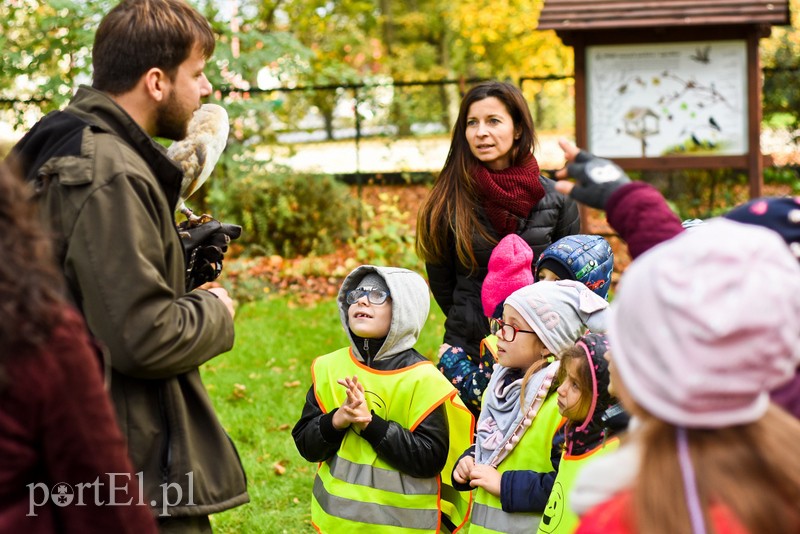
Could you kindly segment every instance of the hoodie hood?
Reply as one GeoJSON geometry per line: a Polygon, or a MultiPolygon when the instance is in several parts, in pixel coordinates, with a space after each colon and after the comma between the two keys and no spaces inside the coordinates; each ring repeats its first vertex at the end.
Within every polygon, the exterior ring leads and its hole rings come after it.
{"type": "Polygon", "coordinates": [[[361,362],[367,362],[361,344],[357,343],[353,333],[349,328],[348,313],[349,305],[346,300],[347,292],[357,288],[362,279],[369,273],[375,273],[385,280],[391,297],[392,315],[389,331],[377,354],[373,355],[373,360],[380,360],[389,358],[414,347],[430,311],[430,299],[428,286],[420,275],[410,270],[396,267],[382,267],[370,265],[364,265],[355,269],[345,278],[338,295],[337,302],[343,327],[348,336],[353,353],[361,362]]]}

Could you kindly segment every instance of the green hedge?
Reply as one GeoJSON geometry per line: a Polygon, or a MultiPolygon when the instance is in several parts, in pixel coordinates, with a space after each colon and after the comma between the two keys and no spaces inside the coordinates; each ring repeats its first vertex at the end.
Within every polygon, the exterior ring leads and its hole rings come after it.
{"type": "Polygon", "coordinates": [[[251,172],[230,178],[222,185],[216,185],[209,197],[210,203],[225,221],[242,225],[243,233],[240,243],[256,253],[281,255],[285,257],[295,257],[312,253],[323,254],[333,252],[338,244],[346,242],[352,235],[359,202],[349,194],[348,187],[327,175],[295,174],[289,168],[273,167],[269,170],[253,165],[251,172]]]}

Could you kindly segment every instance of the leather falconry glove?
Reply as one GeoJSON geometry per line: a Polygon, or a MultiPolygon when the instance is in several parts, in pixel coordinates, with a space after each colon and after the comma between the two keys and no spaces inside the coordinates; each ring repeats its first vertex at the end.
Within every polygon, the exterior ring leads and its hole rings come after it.
{"type": "Polygon", "coordinates": [[[229,242],[240,237],[242,230],[242,226],[222,223],[214,218],[206,223],[192,227],[186,220],[177,226],[184,250],[186,281],[186,290],[190,291],[203,284],[215,280],[222,271],[224,255],[227,251],[229,242]]]}

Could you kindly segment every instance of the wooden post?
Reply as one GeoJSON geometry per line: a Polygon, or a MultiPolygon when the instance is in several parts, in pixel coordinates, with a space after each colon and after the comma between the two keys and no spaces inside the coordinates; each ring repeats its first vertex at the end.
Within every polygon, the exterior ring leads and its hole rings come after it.
{"type": "Polygon", "coordinates": [[[760,36],[757,28],[753,28],[748,34],[747,39],[748,67],[748,171],[750,199],[763,196],[763,159],[761,154],[760,139],[762,115],[762,89],[759,50],[759,40],[760,36]]]}
{"type": "MultiPolygon", "coordinates": [[[[585,150],[591,150],[588,145],[587,108],[586,77],[586,63],[585,44],[582,39],[580,39],[573,45],[574,55],[575,81],[575,119],[576,145],[585,150]]],[[[590,223],[590,212],[591,208],[579,203],[580,232],[585,233],[593,233],[590,223]]]]}

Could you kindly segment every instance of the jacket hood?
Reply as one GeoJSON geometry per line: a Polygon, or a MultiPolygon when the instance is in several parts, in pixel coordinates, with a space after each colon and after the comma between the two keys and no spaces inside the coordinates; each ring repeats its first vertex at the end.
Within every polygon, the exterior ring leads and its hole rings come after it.
{"type": "Polygon", "coordinates": [[[429,289],[424,279],[417,273],[407,269],[392,267],[382,267],[370,265],[364,265],[355,269],[345,278],[338,295],[337,302],[343,327],[349,338],[352,350],[359,360],[366,361],[349,327],[348,314],[349,305],[346,300],[347,293],[355,288],[368,273],[375,273],[384,279],[391,295],[392,317],[388,334],[378,353],[374,356],[374,360],[386,359],[394,355],[412,348],[416,343],[429,314],[430,306],[429,289]]]}
{"type": "Polygon", "coordinates": [[[601,297],[606,298],[610,287],[613,268],[613,253],[609,243],[602,237],[597,235],[577,234],[564,237],[549,246],[537,259],[535,274],[538,278],[538,271],[545,260],[552,260],[559,264],[573,274],[574,279],[584,284],[601,297]]]}
{"type": "Polygon", "coordinates": [[[85,85],[81,85],[66,110],[86,121],[99,131],[112,132],[122,138],[139,152],[163,187],[172,209],[176,209],[183,175],[183,170],[179,165],[167,156],[166,149],[146,133],[122,107],[117,104],[108,94],[85,85]]]}

